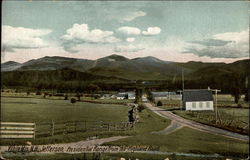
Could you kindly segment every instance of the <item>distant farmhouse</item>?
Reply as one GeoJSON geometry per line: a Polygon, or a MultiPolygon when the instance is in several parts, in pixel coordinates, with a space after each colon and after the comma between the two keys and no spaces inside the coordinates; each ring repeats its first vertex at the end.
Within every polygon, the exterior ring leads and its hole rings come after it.
{"type": "Polygon", "coordinates": [[[134,101],[135,97],[135,93],[133,92],[128,92],[127,95],[128,99],[133,99],[134,101]]]}
{"type": "Polygon", "coordinates": [[[126,98],[126,93],[118,93],[116,97],[116,99],[122,100],[126,98]]]}
{"type": "Polygon", "coordinates": [[[183,109],[188,110],[198,111],[205,110],[214,110],[213,97],[212,91],[210,90],[184,90],[183,95],[182,101],[183,103],[183,109]]]}
{"type": "Polygon", "coordinates": [[[121,100],[126,99],[133,99],[134,101],[135,97],[135,92],[121,92],[117,94],[116,98],[121,100]]]}
{"type": "Polygon", "coordinates": [[[163,100],[168,100],[177,99],[175,100],[179,99],[179,100],[181,99],[181,95],[176,93],[177,92],[150,92],[152,93],[152,97],[154,101],[163,100]]]}

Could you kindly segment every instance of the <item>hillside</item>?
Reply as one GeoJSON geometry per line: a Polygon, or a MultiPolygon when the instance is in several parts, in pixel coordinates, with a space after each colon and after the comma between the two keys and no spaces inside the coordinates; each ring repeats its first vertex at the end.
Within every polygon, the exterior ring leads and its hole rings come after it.
{"type": "Polygon", "coordinates": [[[53,71],[60,70],[66,68],[70,69],[74,72],[78,71],[98,76],[113,77],[132,80],[159,80],[170,79],[173,77],[180,77],[183,71],[186,78],[190,78],[209,77],[215,77],[221,75],[232,73],[238,73],[242,74],[246,76],[248,71],[249,65],[249,60],[243,60],[228,64],[222,63],[212,63],[196,62],[192,61],[185,63],[181,63],[165,61],[156,58],[151,56],[146,57],[142,57],[131,59],[118,55],[112,55],[95,60],[81,59],[74,58],[60,57],[48,57],[48,56],[41,58],[28,61],[22,64],[15,62],[8,62],[1,64],[1,72],[16,71],[25,71],[34,73],[30,71],[53,71]]]}
{"type": "Polygon", "coordinates": [[[111,82],[113,83],[128,82],[128,80],[120,78],[96,75],[89,73],[77,71],[69,68],[64,68],[62,69],[56,70],[36,71],[35,70],[29,71],[19,71],[1,72],[1,76],[3,84],[3,85],[12,86],[29,86],[33,84],[44,84],[48,85],[52,84],[55,85],[61,83],[82,83],[103,82],[107,82],[107,83],[111,82]]]}

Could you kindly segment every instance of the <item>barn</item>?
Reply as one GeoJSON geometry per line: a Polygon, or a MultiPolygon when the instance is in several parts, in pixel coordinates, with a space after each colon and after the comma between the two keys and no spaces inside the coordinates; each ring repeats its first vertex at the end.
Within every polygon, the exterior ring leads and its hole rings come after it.
{"type": "Polygon", "coordinates": [[[205,110],[214,110],[213,97],[212,91],[210,90],[184,90],[183,93],[182,99],[183,105],[183,109],[186,110],[200,111],[205,110]]]}

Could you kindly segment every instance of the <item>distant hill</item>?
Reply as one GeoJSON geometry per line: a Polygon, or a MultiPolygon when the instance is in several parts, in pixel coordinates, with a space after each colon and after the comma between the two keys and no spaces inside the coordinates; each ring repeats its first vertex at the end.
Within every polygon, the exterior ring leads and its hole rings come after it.
{"type": "Polygon", "coordinates": [[[33,71],[53,71],[62,70],[66,68],[72,70],[69,72],[75,72],[83,74],[89,74],[98,76],[111,77],[115,77],[123,79],[134,80],[157,80],[170,79],[173,77],[180,77],[183,71],[187,78],[207,77],[214,76],[231,73],[238,73],[242,74],[247,75],[249,67],[249,60],[243,60],[228,64],[222,63],[212,63],[196,62],[192,61],[185,63],[181,63],[165,61],[159,59],[151,56],[146,57],[142,57],[131,59],[118,55],[112,55],[95,60],[81,59],[53,56],[55,57],[45,57],[28,61],[22,64],[12,61],[1,64],[1,72],[18,71],[28,71],[26,73],[33,71]]]}
{"type": "Polygon", "coordinates": [[[52,84],[67,83],[67,82],[71,83],[75,83],[84,82],[84,83],[89,82],[110,82],[114,83],[118,82],[128,82],[128,80],[111,76],[106,76],[96,75],[89,73],[77,71],[69,68],[62,68],[64,69],[53,70],[39,71],[33,70],[25,71],[15,70],[17,71],[1,72],[1,74],[2,82],[6,85],[25,86],[29,86],[29,85],[42,83],[43,84],[52,84]]]}
{"type": "Polygon", "coordinates": [[[202,77],[200,76],[207,77],[214,77],[227,74],[240,74],[243,76],[247,76],[249,71],[250,60],[241,60],[233,63],[225,64],[217,64],[219,63],[212,65],[213,64],[208,65],[204,65],[193,72],[189,74],[189,77],[202,77]]]}
{"type": "Polygon", "coordinates": [[[21,64],[17,62],[11,61],[7,61],[9,62],[2,63],[1,65],[1,69],[2,73],[4,71],[12,71],[17,69],[22,66],[21,65],[21,64]]]}

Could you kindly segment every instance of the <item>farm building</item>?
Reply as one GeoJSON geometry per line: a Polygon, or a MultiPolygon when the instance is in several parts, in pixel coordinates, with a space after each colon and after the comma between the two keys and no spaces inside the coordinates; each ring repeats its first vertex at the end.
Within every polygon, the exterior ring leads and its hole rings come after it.
{"type": "Polygon", "coordinates": [[[126,93],[118,93],[116,97],[116,99],[118,99],[122,100],[126,98],[126,93]]]}
{"type": "Polygon", "coordinates": [[[214,110],[213,101],[213,95],[211,90],[186,90],[183,92],[183,96],[182,100],[183,104],[183,109],[188,110],[198,111],[205,110],[214,110]]]}
{"type": "Polygon", "coordinates": [[[135,93],[133,92],[128,92],[127,95],[128,99],[135,99],[135,93]]]}
{"type": "Polygon", "coordinates": [[[133,92],[121,92],[117,94],[117,99],[135,99],[135,93],[133,92]]]}

